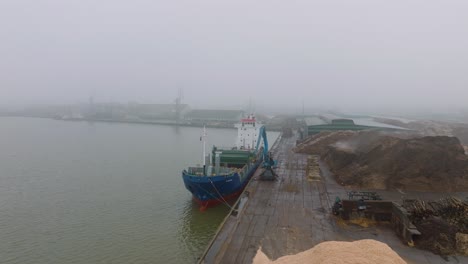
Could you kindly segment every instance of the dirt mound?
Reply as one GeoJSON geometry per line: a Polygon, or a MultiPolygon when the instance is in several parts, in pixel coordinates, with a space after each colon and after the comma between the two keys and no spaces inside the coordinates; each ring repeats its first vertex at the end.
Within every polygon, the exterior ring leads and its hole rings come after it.
{"type": "Polygon", "coordinates": [[[374,118],[374,121],[387,124],[401,127],[406,128],[418,133],[422,136],[439,136],[443,135],[448,136],[454,136],[458,138],[463,145],[468,145],[468,124],[464,123],[458,123],[437,121],[423,120],[407,122],[406,123],[399,120],[392,119],[388,118],[374,118]]]}
{"type": "Polygon", "coordinates": [[[295,147],[293,149],[294,152],[311,154],[320,155],[326,152],[328,146],[340,141],[347,140],[355,134],[354,132],[350,131],[339,131],[337,132],[322,132],[307,138],[295,147]]]}
{"type": "Polygon", "coordinates": [[[269,260],[267,256],[259,249],[253,261],[254,264],[268,264],[272,263],[277,264],[311,264],[315,263],[328,264],[343,264],[369,264],[373,263],[388,264],[406,263],[403,259],[386,244],[375,240],[367,239],[351,242],[342,242],[334,241],[324,242],[306,251],[293,255],[285,256],[273,261],[269,260]]]}
{"type": "Polygon", "coordinates": [[[372,148],[377,144],[381,144],[382,138],[388,137],[405,139],[418,137],[418,135],[411,131],[389,132],[369,130],[363,131],[334,131],[336,132],[327,131],[308,137],[297,145],[293,150],[298,153],[321,155],[325,154],[330,146],[337,148],[344,151],[353,152],[365,152],[372,148]]]}
{"type": "Polygon", "coordinates": [[[341,149],[330,147],[324,157],[331,169],[337,177],[338,182],[349,185],[367,188],[388,189],[397,189],[421,191],[459,191],[468,190],[468,157],[464,154],[464,150],[457,138],[443,136],[403,139],[386,136],[371,144],[363,151],[344,154],[341,149]]]}
{"type": "Polygon", "coordinates": [[[312,154],[319,154],[327,163],[335,176],[338,183],[352,187],[376,189],[397,189],[419,191],[468,191],[468,157],[458,138],[445,136],[433,136],[413,138],[413,135],[403,133],[397,134],[370,131],[360,132],[342,131],[321,133],[310,138],[300,144],[295,148],[296,152],[312,154]]]}
{"type": "Polygon", "coordinates": [[[374,118],[374,121],[386,124],[392,125],[409,129],[415,131],[419,133],[423,136],[438,136],[440,135],[453,136],[453,127],[452,129],[453,124],[446,122],[429,120],[425,120],[411,121],[406,123],[399,120],[392,119],[386,118],[374,118]]]}
{"type": "Polygon", "coordinates": [[[468,145],[468,127],[455,127],[454,129],[453,127],[453,132],[452,132],[454,136],[456,136],[460,140],[462,144],[467,145],[468,145]]]}

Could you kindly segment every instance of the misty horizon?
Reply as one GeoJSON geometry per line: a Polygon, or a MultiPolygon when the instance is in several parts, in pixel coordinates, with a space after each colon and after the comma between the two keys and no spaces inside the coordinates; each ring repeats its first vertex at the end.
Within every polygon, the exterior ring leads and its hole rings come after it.
{"type": "Polygon", "coordinates": [[[304,1],[287,2],[279,1],[199,1],[98,1],[15,1],[0,2],[0,31],[3,36],[0,46],[0,71],[0,106],[10,106],[40,104],[70,104],[87,102],[90,96],[101,102],[173,103],[180,88],[184,94],[183,102],[196,107],[242,107],[251,97],[257,107],[302,109],[302,102],[306,109],[419,109],[456,110],[465,109],[468,96],[468,49],[468,3],[464,1],[354,1],[350,2],[304,1]]]}

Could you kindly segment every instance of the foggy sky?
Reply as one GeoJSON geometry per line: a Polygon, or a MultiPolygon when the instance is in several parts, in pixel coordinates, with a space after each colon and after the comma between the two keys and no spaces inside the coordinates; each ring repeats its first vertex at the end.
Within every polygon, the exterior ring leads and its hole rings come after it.
{"type": "Polygon", "coordinates": [[[304,100],[306,106],[354,106],[358,105],[406,107],[414,104],[423,107],[468,106],[468,1],[390,0],[342,1],[206,0],[13,0],[0,0],[0,104],[55,103],[86,102],[91,95],[97,101],[173,102],[179,88],[184,90],[184,103],[234,106],[244,104],[251,98],[258,105],[300,106],[304,100]]]}

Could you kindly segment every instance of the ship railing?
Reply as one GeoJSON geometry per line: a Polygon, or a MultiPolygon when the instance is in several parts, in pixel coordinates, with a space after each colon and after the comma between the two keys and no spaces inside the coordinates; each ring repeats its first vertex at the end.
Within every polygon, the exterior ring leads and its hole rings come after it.
{"type": "Polygon", "coordinates": [[[230,146],[217,146],[219,145],[215,146],[217,150],[230,150],[234,147],[230,146]]]}
{"type": "Polygon", "coordinates": [[[254,147],[249,149],[248,148],[242,149],[237,149],[237,147],[229,146],[215,146],[217,150],[242,150],[248,152],[246,151],[251,151],[255,149],[254,147]]]}
{"type": "MultiPolygon", "coordinates": [[[[188,174],[198,176],[205,176],[204,172],[202,167],[189,167],[188,170],[188,174]]],[[[225,167],[221,167],[220,166],[219,171],[216,175],[223,176],[227,176],[231,174],[232,174],[233,171],[232,168],[225,167]]],[[[215,168],[212,168],[211,171],[207,171],[207,175],[215,175],[215,168]]]]}
{"type": "Polygon", "coordinates": [[[244,176],[245,178],[248,172],[249,166],[247,165],[246,164],[243,168],[239,169],[238,175],[239,173],[240,175],[240,179],[243,180],[244,176]]]}
{"type": "Polygon", "coordinates": [[[227,167],[221,167],[220,166],[219,171],[217,175],[224,176],[230,175],[232,173],[232,169],[227,167]]]}
{"type": "Polygon", "coordinates": [[[189,167],[188,170],[188,174],[193,175],[203,176],[204,175],[203,171],[203,168],[201,167],[189,167]]]}

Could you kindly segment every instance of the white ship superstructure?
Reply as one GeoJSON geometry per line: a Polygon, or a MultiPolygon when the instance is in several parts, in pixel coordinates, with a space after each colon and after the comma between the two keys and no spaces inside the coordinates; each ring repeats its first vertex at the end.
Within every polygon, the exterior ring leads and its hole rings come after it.
{"type": "Polygon", "coordinates": [[[241,119],[240,123],[235,125],[238,129],[238,133],[236,145],[237,149],[244,149],[248,150],[256,148],[260,128],[261,124],[256,121],[255,116],[251,114],[247,118],[241,119]]]}

